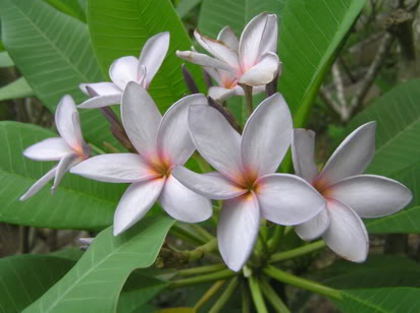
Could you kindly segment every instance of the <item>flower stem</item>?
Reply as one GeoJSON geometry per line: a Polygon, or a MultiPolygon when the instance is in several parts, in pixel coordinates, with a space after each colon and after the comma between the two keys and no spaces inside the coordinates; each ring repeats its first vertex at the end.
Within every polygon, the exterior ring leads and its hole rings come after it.
{"type": "Polygon", "coordinates": [[[275,309],[277,313],[290,313],[289,309],[287,307],[282,300],[276,293],[274,290],[266,280],[265,280],[261,282],[261,288],[264,295],[267,299],[272,305],[275,309]]]}
{"type": "Polygon", "coordinates": [[[302,246],[288,251],[277,253],[272,255],[270,259],[270,263],[278,262],[281,261],[293,258],[310,253],[317,250],[322,248],[325,247],[325,243],[321,240],[313,243],[302,246]]]}
{"type": "Polygon", "coordinates": [[[253,110],[253,103],[252,90],[252,86],[245,85],[241,85],[244,91],[246,103],[248,111],[249,116],[252,114],[253,110]]]}
{"type": "Polygon", "coordinates": [[[301,278],[289,273],[283,271],[273,266],[269,266],[264,269],[264,273],[268,276],[281,282],[285,283],[314,292],[315,293],[339,300],[342,298],[341,292],[340,291],[320,284],[316,282],[301,278]]]}
{"type": "Polygon", "coordinates": [[[274,233],[272,237],[268,242],[269,251],[272,253],[276,251],[279,244],[284,231],[284,226],[278,225],[276,225],[275,228],[274,233]]]}
{"type": "Polygon", "coordinates": [[[205,254],[213,251],[217,249],[217,240],[214,238],[203,245],[198,247],[193,250],[179,252],[185,255],[188,259],[188,261],[195,261],[202,258],[205,254]]]}
{"type": "Polygon", "coordinates": [[[251,293],[252,297],[254,303],[258,313],[268,313],[261,291],[259,283],[255,276],[250,276],[248,280],[251,293]]]}
{"type": "Polygon", "coordinates": [[[250,313],[250,309],[249,292],[245,284],[241,284],[241,301],[242,313],[250,313]]]}
{"type": "Polygon", "coordinates": [[[208,312],[209,313],[219,313],[220,311],[230,298],[231,296],[234,292],[238,284],[238,277],[234,277],[229,283],[221,295],[214,304],[208,312]]]}
{"type": "Polygon", "coordinates": [[[226,267],[222,264],[215,264],[213,265],[201,266],[199,267],[191,268],[180,270],[177,271],[177,276],[188,276],[192,275],[208,273],[212,272],[219,271],[225,268],[226,267]]]}
{"type": "Polygon", "coordinates": [[[199,235],[207,240],[213,240],[216,238],[211,234],[206,230],[206,229],[201,226],[196,224],[191,224],[193,225],[190,225],[192,229],[198,233],[199,235]]]}
{"type": "Polygon", "coordinates": [[[197,302],[193,308],[196,311],[198,311],[200,307],[201,307],[217,293],[220,288],[224,285],[225,281],[226,280],[218,280],[220,281],[216,281],[205,293],[197,302]]]}
{"type": "Polygon", "coordinates": [[[175,288],[191,285],[220,280],[232,277],[236,275],[236,273],[228,269],[223,269],[225,270],[217,271],[212,273],[194,277],[190,278],[182,279],[173,281],[170,285],[170,287],[175,288]]]}
{"type": "Polygon", "coordinates": [[[179,235],[190,240],[191,242],[201,244],[205,244],[206,242],[206,240],[200,236],[196,236],[198,235],[194,232],[185,227],[183,226],[185,225],[180,225],[179,223],[175,223],[171,230],[175,235],[179,235]]]}

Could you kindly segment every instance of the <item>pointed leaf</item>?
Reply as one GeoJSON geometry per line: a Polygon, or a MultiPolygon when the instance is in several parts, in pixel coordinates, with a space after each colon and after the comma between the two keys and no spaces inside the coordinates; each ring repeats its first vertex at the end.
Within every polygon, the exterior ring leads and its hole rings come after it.
{"type": "Polygon", "coordinates": [[[16,80],[12,82],[7,85],[0,88],[0,101],[12,99],[29,97],[34,95],[34,93],[32,89],[29,85],[24,77],[21,77],[16,80]]]}

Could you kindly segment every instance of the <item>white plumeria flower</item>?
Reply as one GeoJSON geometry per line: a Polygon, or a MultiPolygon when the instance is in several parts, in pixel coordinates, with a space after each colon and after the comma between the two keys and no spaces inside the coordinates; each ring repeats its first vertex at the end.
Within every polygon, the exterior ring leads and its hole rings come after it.
{"type": "Polygon", "coordinates": [[[282,225],[295,225],[307,221],[324,209],[325,201],[306,181],[294,175],[275,173],[290,144],[293,130],[290,112],[282,96],[277,93],[262,102],[253,113],[246,124],[242,136],[231,127],[221,113],[208,106],[191,106],[189,113],[189,126],[192,137],[199,152],[218,172],[203,174],[197,174],[183,167],[176,167],[172,174],[187,187],[211,199],[224,200],[217,230],[219,249],[227,266],[237,272],[246,262],[251,252],[258,232],[261,217],[282,225]]]}
{"type": "Polygon", "coordinates": [[[338,147],[327,162],[321,172],[317,170],[314,159],[315,133],[309,130],[301,129],[296,129],[292,146],[293,161],[296,174],[300,176],[312,184],[327,201],[326,209],[321,212],[313,219],[295,228],[297,233],[303,240],[311,240],[322,236],[328,246],[337,254],[348,260],[356,262],[363,262],[368,255],[369,241],[367,231],[360,217],[365,218],[372,218],[385,216],[399,211],[411,201],[412,196],[411,191],[399,182],[382,176],[372,175],[361,175],[373,158],[375,149],[375,136],[376,122],[371,122],[361,126],[351,133],[338,147]]]}
{"type": "Polygon", "coordinates": [[[55,121],[58,132],[61,137],[55,137],[46,139],[29,147],[23,152],[24,156],[37,161],[60,161],[56,165],[29,188],[19,199],[23,201],[29,198],[39,191],[44,185],[54,178],[52,189],[54,191],[57,187],[65,173],[73,166],[85,159],[89,157],[90,149],[83,139],[80,126],[79,117],[74,101],[71,96],[67,95],[62,98],[57,107],[55,115],[55,121]]]}
{"type": "MultiPolygon", "coordinates": [[[[277,41],[277,16],[273,14],[262,13],[253,18],[246,26],[243,31],[239,41],[229,27],[225,28],[219,33],[218,40],[211,39],[202,35],[197,31],[194,32],[195,37],[199,44],[215,57],[193,51],[176,51],[177,55],[181,58],[196,64],[219,71],[218,76],[229,77],[226,81],[231,81],[231,83],[223,83],[222,88],[231,89],[226,87],[239,85],[240,84],[251,86],[259,86],[267,84],[273,80],[278,75],[280,64],[279,59],[276,53],[277,41]]],[[[214,90],[211,94],[222,93],[224,90],[214,90]]]]}
{"type": "Polygon", "coordinates": [[[209,218],[212,213],[211,202],[204,197],[190,190],[180,183],[171,173],[173,167],[177,165],[183,165],[193,153],[195,148],[188,131],[187,115],[189,105],[194,104],[201,107],[207,105],[207,98],[201,94],[196,94],[184,97],[169,108],[166,114],[162,117],[156,105],[145,89],[136,83],[130,82],[123,93],[121,111],[121,115],[124,128],[130,140],[138,153],[119,153],[98,155],[87,160],[74,167],[71,172],[95,180],[116,183],[132,183],[123,195],[119,203],[114,216],[114,236],[122,233],[143,217],[157,200],[170,216],[180,221],[194,223],[203,221],[209,218]]]}
{"type": "Polygon", "coordinates": [[[120,104],[122,94],[126,86],[130,82],[135,82],[144,88],[148,88],[153,78],[159,69],[167,53],[169,46],[169,32],[163,32],[155,35],[147,40],[142,50],[139,58],[132,56],[127,56],[119,58],[112,63],[109,70],[109,75],[112,82],[105,82],[81,84],[80,89],[87,95],[92,97],[78,106],[81,108],[98,108],[115,104],[120,104]]]}

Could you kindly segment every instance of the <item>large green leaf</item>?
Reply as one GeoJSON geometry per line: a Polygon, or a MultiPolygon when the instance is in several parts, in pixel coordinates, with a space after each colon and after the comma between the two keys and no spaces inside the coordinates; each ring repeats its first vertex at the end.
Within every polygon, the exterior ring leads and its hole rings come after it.
{"type": "MultiPolygon", "coordinates": [[[[191,42],[181,22],[169,0],[129,0],[125,1],[103,0],[89,0],[88,7],[88,22],[95,51],[105,73],[108,73],[108,69],[112,61],[119,57],[127,55],[138,56],[142,47],[148,38],[160,32],[170,31],[170,47],[166,58],[161,68],[154,79],[149,89],[162,112],[171,104],[179,99],[186,91],[180,67],[182,62],[175,54],[175,50],[190,50],[191,42]]],[[[193,74],[197,74],[198,67],[193,66],[193,74]]]]}
{"type": "Polygon", "coordinates": [[[57,283],[43,295],[40,299],[23,311],[25,313],[72,313],[76,312],[109,313],[116,312],[119,294],[124,283],[131,272],[137,268],[144,268],[150,266],[156,258],[166,235],[174,220],[167,217],[144,218],[133,228],[121,236],[113,237],[111,228],[107,229],[100,233],[88,250],[74,267],[57,283]]]}
{"type": "Polygon", "coordinates": [[[346,261],[339,261],[331,266],[315,274],[317,279],[329,286],[340,289],[352,289],[386,287],[396,287],[400,286],[409,287],[415,287],[420,286],[420,267],[417,262],[406,257],[390,255],[373,255],[368,258],[367,262],[359,264],[346,261]]]}
{"type": "MultiPolygon", "coordinates": [[[[48,108],[53,112],[60,98],[65,94],[71,94],[78,102],[84,98],[78,88],[79,83],[101,80],[100,70],[92,50],[87,26],[81,22],[56,10],[41,0],[0,0],[1,9],[0,14],[2,25],[2,39],[7,50],[15,63],[33,89],[35,93],[48,108]]],[[[101,145],[105,141],[113,141],[107,123],[97,110],[84,110],[80,113],[85,136],[90,141],[101,145]]]]}
{"type": "Polygon", "coordinates": [[[6,121],[0,123],[0,184],[0,220],[4,222],[42,227],[59,228],[100,229],[112,224],[112,216],[123,190],[124,185],[108,184],[88,180],[71,174],[67,174],[55,194],[51,195],[48,186],[27,201],[22,202],[18,200],[25,190],[53,166],[53,162],[36,162],[23,157],[22,152],[25,148],[43,139],[57,135],[45,129],[33,125],[6,121]]]}
{"type": "Polygon", "coordinates": [[[367,289],[349,290],[343,291],[343,300],[339,301],[335,301],[336,303],[343,313],[418,313],[420,305],[420,288],[407,288],[402,287],[400,288],[389,288],[367,289]]]}
{"type": "Polygon", "coordinates": [[[84,22],[86,22],[86,16],[85,11],[81,4],[78,0],[43,0],[47,2],[52,6],[64,13],[74,17],[84,22]]]}
{"type": "Polygon", "coordinates": [[[5,313],[18,313],[41,296],[45,292],[69,270],[73,266],[74,262],[70,260],[48,255],[21,255],[19,256],[13,256],[0,259],[0,312],[5,313]]]}
{"type": "Polygon", "coordinates": [[[200,4],[201,0],[181,0],[178,4],[176,8],[176,11],[181,18],[185,17],[191,10],[200,4]]]}
{"type": "Polygon", "coordinates": [[[387,176],[394,177],[413,165],[420,164],[420,107],[418,100],[420,97],[420,80],[415,79],[402,84],[394,88],[379,99],[351,121],[349,128],[351,130],[364,123],[370,121],[377,121],[376,142],[376,150],[375,157],[368,170],[371,173],[387,176]]]}
{"type": "Polygon", "coordinates": [[[392,177],[396,179],[404,184],[413,191],[413,200],[409,206],[401,211],[395,214],[381,218],[375,219],[366,219],[365,222],[370,233],[420,233],[420,165],[416,165],[406,169],[402,172],[392,177]]]}
{"type": "Polygon", "coordinates": [[[16,80],[12,82],[7,85],[0,88],[0,101],[18,98],[22,98],[31,96],[35,95],[32,89],[29,85],[24,77],[21,77],[16,80]]]}
{"type": "Polygon", "coordinates": [[[0,67],[9,67],[14,66],[13,60],[10,57],[7,51],[4,51],[0,52],[0,67]]]}
{"type": "Polygon", "coordinates": [[[268,1],[250,0],[233,1],[223,0],[204,0],[202,6],[199,23],[199,27],[204,34],[215,36],[223,26],[230,25],[238,35],[245,24],[254,16],[264,11],[275,13],[280,16],[280,27],[278,48],[280,58],[283,63],[283,69],[280,81],[280,90],[284,95],[293,113],[296,127],[304,126],[314,99],[326,73],[333,60],[338,48],[365,4],[366,0],[272,0],[268,1]]]}
{"type": "Polygon", "coordinates": [[[281,15],[282,9],[286,0],[267,0],[263,1],[257,0],[238,0],[234,1],[226,0],[204,0],[201,7],[198,27],[202,33],[215,38],[220,30],[227,25],[229,25],[239,37],[244,26],[256,15],[265,11],[281,15]]]}

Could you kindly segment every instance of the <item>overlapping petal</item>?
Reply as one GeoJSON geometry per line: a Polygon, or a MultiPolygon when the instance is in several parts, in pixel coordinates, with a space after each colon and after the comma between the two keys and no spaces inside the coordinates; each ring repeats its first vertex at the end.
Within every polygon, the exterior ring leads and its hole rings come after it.
{"type": "Polygon", "coordinates": [[[157,147],[160,154],[165,160],[169,160],[171,164],[181,165],[185,163],[194,151],[195,147],[189,134],[188,119],[188,110],[191,105],[207,105],[208,102],[206,97],[201,94],[194,94],[182,98],[170,107],[163,117],[158,131],[157,140],[157,147]]]}
{"type": "Polygon", "coordinates": [[[54,192],[60,183],[66,172],[74,165],[81,161],[81,159],[75,154],[69,154],[65,156],[59,161],[59,162],[57,166],[55,175],[53,185],[51,189],[54,192]]]}
{"type": "Polygon", "coordinates": [[[256,64],[252,66],[240,77],[239,82],[246,85],[252,86],[256,86],[270,83],[278,75],[280,64],[277,54],[268,52],[262,56],[256,64]]]}
{"type": "Polygon", "coordinates": [[[48,138],[36,143],[25,149],[23,153],[25,157],[35,160],[44,161],[55,161],[59,160],[69,153],[72,153],[72,151],[65,141],[59,137],[55,137],[53,138],[48,138]]]}
{"type": "Polygon", "coordinates": [[[92,157],[78,164],[71,169],[71,173],[99,181],[115,183],[127,183],[138,182],[158,177],[158,173],[154,172],[150,167],[139,155],[131,153],[114,153],[112,154],[104,154],[92,157]]]}
{"type": "Polygon", "coordinates": [[[57,107],[55,114],[55,121],[57,129],[60,135],[65,141],[69,146],[78,151],[82,150],[83,144],[84,146],[84,141],[81,134],[81,130],[78,118],[78,114],[75,103],[71,96],[65,95],[60,101],[57,107]]]}
{"type": "Polygon", "coordinates": [[[325,182],[329,185],[331,185],[347,177],[361,174],[369,164],[373,157],[375,149],[375,136],[376,122],[369,122],[359,127],[348,136],[339,146],[327,162],[320,175],[325,182]]]}
{"type": "MultiPolygon", "coordinates": [[[[146,67],[146,76],[145,78],[146,86],[148,86],[159,69],[167,53],[169,46],[169,32],[162,32],[150,37],[143,47],[141,54],[139,58],[139,65],[146,67]]],[[[141,72],[139,68],[139,73],[141,72]]]]}
{"type": "Polygon", "coordinates": [[[412,199],[412,193],[408,188],[395,180],[380,176],[372,175],[357,175],[343,180],[330,187],[328,192],[329,196],[340,201],[351,208],[360,216],[366,218],[371,218],[380,217],[392,214],[404,208],[412,199]]]}
{"type": "Polygon", "coordinates": [[[113,83],[109,82],[100,82],[96,83],[92,83],[80,84],[79,87],[82,91],[84,93],[89,96],[103,96],[116,95],[121,94],[122,90],[117,86],[113,83]]]}
{"type": "Polygon", "coordinates": [[[245,169],[249,171],[254,172],[259,176],[275,172],[284,156],[292,140],[293,128],[293,124],[289,109],[283,97],[278,92],[263,101],[253,113],[246,123],[243,133],[241,147],[242,160],[245,169]]]}
{"type": "Polygon", "coordinates": [[[323,209],[318,215],[306,222],[295,227],[295,230],[299,237],[305,240],[312,240],[321,236],[326,230],[329,227],[330,221],[327,209],[323,209]]]}
{"type": "Polygon", "coordinates": [[[215,100],[222,101],[236,94],[237,94],[237,88],[232,88],[230,89],[222,87],[217,86],[213,86],[209,88],[208,92],[208,96],[215,100]]]}
{"type": "Polygon", "coordinates": [[[237,271],[245,264],[251,253],[258,233],[260,217],[260,213],[258,202],[255,195],[251,193],[240,197],[225,201],[221,212],[217,230],[217,234],[219,250],[226,265],[232,270],[237,271]]]}
{"type": "Polygon", "coordinates": [[[234,198],[239,196],[247,192],[246,190],[237,186],[229,180],[220,174],[216,173],[198,174],[182,166],[177,166],[171,173],[183,184],[190,189],[210,199],[218,200],[222,200],[234,198]]]}
{"type": "Polygon", "coordinates": [[[100,108],[116,104],[120,104],[121,102],[122,93],[118,94],[112,95],[98,96],[97,96],[90,98],[78,105],[78,108],[89,109],[100,108]]]}
{"type": "Polygon", "coordinates": [[[56,171],[57,166],[55,166],[34,183],[19,199],[20,201],[24,201],[30,198],[31,197],[44,187],[48,182],[54,178],[56,171]]]}
{"type": "Polygon", "coordinates": [[[109,70],[109,75],[113,83],[117,86],[122,90],[124,90],[127,84],[132,81],[137,82],[139,78],[138,75],[139,60],[133,56],[126,56],[119,58],[112,63],[109,70]]]}
{"type": "Polygon", "coordinates": [[[302,129],[295,129],[294,132],[292,146],[292,156],[295,173],[309,182],[312,182],[315,178],[317,176],[318,172],[315,162],[315,132],[310,130],[302,129]]]}
{"type": "Polygon", "coordinates": [[[368,253],[369,241],[366,229],[362,221],[354,211],[340,202],[331,199],[328,203],[328,207],[330,220],[330,224],[323,236],[323,238],[329,247],[336,253],[346,259],[355,262],[364,262],[368,253]]]}
{"type": "Polygon", "coordinates": [[[159,199],[161,205],[170,216],[177,220],[189,223],[198,223],[207,220],[212,214],[212,208],[210,200],[189,189],[179,182],[174,176],[170,175],[167,179],[159,199]]]}
{"type": "Polygon", "coordinates": [[[196,52],[194,51],[178,51],[180,50],[176,51],[176,55],[182,59],[192,62],[192,63],[206,67],[211,67],[228,71],[232,72],[234,70],[230,65],[225,62],[209,56],[205,54],[196,52]]]}
{"type": "Polygon", "coordinates": [[[272,174],[262,177],[257,181],[258,187],[257,194],[263,217],[275,223],[283,225],[295,225],[305,223],[317,215],[325,208],[326,204],[324,199],[314,188],[301,178],[294,175],[286,174],[272,174]]]}
{"type": "Polygon", "coordinates": [[[132,184],[127,189],[120,200],[114,216],[113,233],[116,236],[128,229],[144,216],[150,209],[158,198],[165,183],[165,179],[161,178],[156,178],[158,179],[149,180],[132,184]]]}
{"type": "Polygon", "coordinates": [[[156,148],[156,141],[159,125],[161,121],[161,116],[153,100],[144,88],[135,83],[131,82],[127,86],[123,93],[121,110],[122,122],[125,129],[130,140],[138,152],[143,155],[148,156],[148,154],[155,154],[156,148]]]}
{"type": "Polygon", "coordinates": [[[218,171],[234,180],[238,179],[242,172],[240,150],[240,144],[241,138],[239,134],[234,130],[221,113],[209,106],[191,106],[189,112],[189,126],[193,140],[197,149],[204,158],[218,171]]]}
{"type": "Polygon", "coordinates": [[[222,42],[228,47],[234,51],[238,51],[239,47],[239,41],[237,37],[229,26],[225,26],[219,33],[216,39],[222,42]]]}

